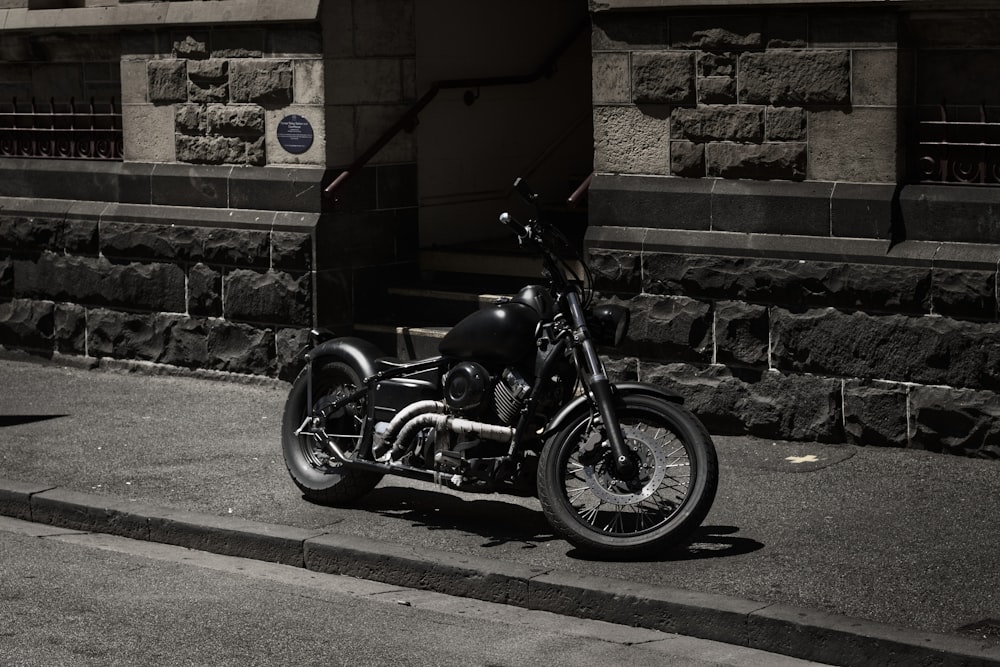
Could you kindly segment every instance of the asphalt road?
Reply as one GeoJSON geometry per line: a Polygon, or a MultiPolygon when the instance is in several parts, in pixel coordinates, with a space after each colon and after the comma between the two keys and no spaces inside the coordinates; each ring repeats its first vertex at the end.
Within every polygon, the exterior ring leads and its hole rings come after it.
{"type": "Polygon", "coordinates": [[[713,665],[792,667],[817,664],[726,644],[414,590],[272,564],[106,535],[81,533],[0,517],[0,664],[10,667],[73,665],[372,665],[509,666],[647,665],[668,664],[675,667],[706,667],[713,665]]]}
{"type": "Polygon", "coordinates": [[[286,384],[257,386],[183,377],[161,377],[64,368],[49,364],[0,360],[0,476],[202,512],[336,532],[561,570],[810,608],[920,630],[949,633],[986,619],[1000,619],[1000,464],[924,452],[736,438],[716,438],[722,468],[718,498],[692,548],[661,561],[618,563],[586,559],[550,531],[535,501],[497,496],[465,496],[392,477],[352,508],[329,508],[306,503],[289,480],[280,455],[279,425],[286,384]]]}

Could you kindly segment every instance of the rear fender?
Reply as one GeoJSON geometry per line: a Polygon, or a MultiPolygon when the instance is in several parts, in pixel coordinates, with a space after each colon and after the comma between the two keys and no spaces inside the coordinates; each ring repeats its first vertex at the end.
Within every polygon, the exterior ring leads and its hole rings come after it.
{"type": "MultiPolygon", "coordinates": [[[[653,397],[679,404],[683,404],[683,398],[675,392],[652,384],[633,382],[626,382],[612,385],[612,398],[616,403],[627,395],[641,395],[653,397]]],[[[543,441],[575,419],[583,415],[589,414],[592,410],[590,398],[585,394],[576,398],[565,406],[550,420],[541,436],[543,441]]]]}
{"type": "Polygon", "coordinates": [[[331,359],[342,362],[352,368],[361,380],[366,380],[377,373],[376,360],[386,356],[377,346],[363,339],[351,337],[342,337],[326,341],[309,350],[306,358],[312,362],[331,359]]]}

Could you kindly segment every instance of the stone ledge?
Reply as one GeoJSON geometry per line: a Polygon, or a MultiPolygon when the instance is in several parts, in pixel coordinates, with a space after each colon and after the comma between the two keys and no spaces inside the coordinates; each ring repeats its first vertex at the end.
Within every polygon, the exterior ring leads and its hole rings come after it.
{"type": "Polygon", "coordinates": [[[890,246],[888,242],[863,239],[842,239],[787,235],[652,229],[590,226],[586,232],[587,249],[600,249],[682,254],[845,262],[857,262],[880,265],[974,269],[982,271],[995,271],[1000,258],[1000,246],[992,245],[906,241],[890,246]]]}
{"type": "Polygon", "coordinates": [[[0,161],[0,197],[60,200],[76,200],[141,205],[181,206],[223,210],[234,209],[275,212],[318,213],[330,204],[324,200],[321,187],[333,177],[326,169],[315,167],[266,167],[250,169],[230,166],[203,166],[172,164],[5,158],[0,161]]]}
{"type": "Polygon", "coordinates": [[[311,233],[317,226],[321,218],[321,214],[244,209],[216,209],[196,207],[168,206],[143,204],[84,202],[77,204],[63,200],[41,199],[0,196],[0,217],[45,218],[59,220],[74,220],[80,217],[79,213],[87,213],[101,223],[122,222],[157,225],[172,224],[194,227],[215,227],[233,229],[253,229],[271,231],[311,233]]]}
{"type": "Polygon", "coordinates": [[[0,32],[40,30],[45,31],[90,28],[159,27],[180,25],[316,21],[319,15],[320,0],[285,0],[278,4],[265,0],[217,0],[213,2],[169,2],[124,4],[115,6],[50,9],[31,9],[17,8],[0,10],[0,32]]]}
{"type": "Polygon", "coordinates": [[[995,270],[1000,254],[1000,233],[991,222],[1000,206],[1000,189],[951,185],[908,185],[818,182],[762,181],[723,179],[689,179],[663,176],[597,173],[590,188],[590,225],[587,238],[592,246],[606,248],[807,259],[850,259],[874,263],[995,270]]]}
{"type": "Polygon", "coordinates": [[[590,0],[590,12],[597,13],[608,11],[689,8],[718,7],[757,7],[797,5],[853,6],[897,7],[901,9],[918,9],[944,7],[979,8],[991,8],[996,4],[988,0],[840,0],[819,2],[813,0],[639,0],[590,0]]]}

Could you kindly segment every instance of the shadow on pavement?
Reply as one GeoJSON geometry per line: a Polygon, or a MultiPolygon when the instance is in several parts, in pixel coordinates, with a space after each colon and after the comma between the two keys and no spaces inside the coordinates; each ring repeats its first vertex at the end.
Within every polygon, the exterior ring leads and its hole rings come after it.
{"type": "Polygon", "coordinates": [[[63,414],[55,414],[53,415],[0,415],[0,427],[6,427],[50,420],[70,416],[63,414]]]}
{"type": "Polygon", "coordinates": [[[358,509],[376,512],[383,516],[402,519],[429,530],[455,530],[484,537],[488,540],[480,546],[493,547],[517,542],[525,549],[533,549],[541,543],[558,539],[540,511],[514,503],[490,499],[478,499],[421,489],[387,487],[374,489],[353,507],[358,509]]]}

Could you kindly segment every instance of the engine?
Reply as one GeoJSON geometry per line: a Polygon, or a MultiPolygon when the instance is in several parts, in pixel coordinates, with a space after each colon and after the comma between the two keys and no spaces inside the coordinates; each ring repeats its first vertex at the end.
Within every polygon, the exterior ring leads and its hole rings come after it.
{"type": "Polygon", "coordinates": [[[516,421],[529,391],[530,386],[521,374],[512,367],[505,368],[496,378],[492,377],[485,367],[475,362],[461,362],[451,369],[444,379],[444,396],[446,404],[457,413],[505,425],[513,425],[516,421]]]}

